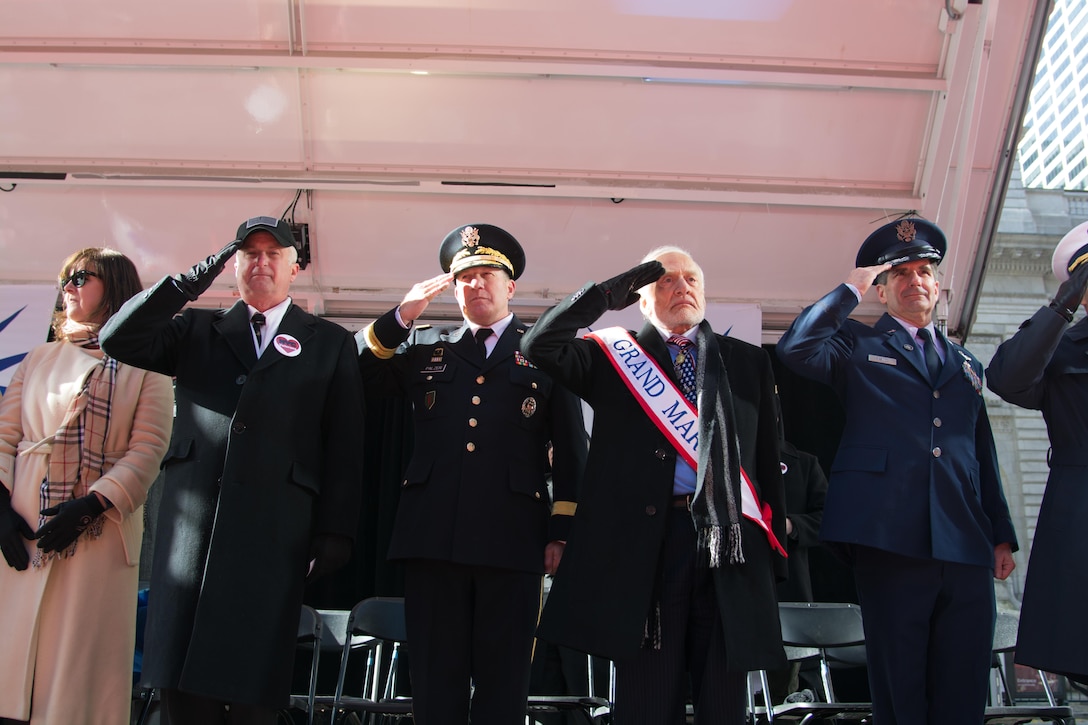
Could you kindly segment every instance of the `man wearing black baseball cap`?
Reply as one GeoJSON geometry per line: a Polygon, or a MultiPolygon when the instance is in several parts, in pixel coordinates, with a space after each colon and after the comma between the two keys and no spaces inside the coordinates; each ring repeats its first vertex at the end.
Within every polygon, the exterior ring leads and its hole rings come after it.
{"type": "Polygon", "coordinates": [[[939,227],[921,218],[903,218],[881,226],[864,241],[848,280],[799,315],[777,345],[778,357],[793,371],[834,387],[844,405],[847,419],[830,477],[820,536],[852,564],[865,625],[867,658],[875,722],[940,725],[981,722],[987,699],[993,631],[996,613],[992,578],[1004,579],[1012,572],[1016,539],[1000,479],[992,435],[982,396],[982,364],[933,326],[938,297],[937,268],[948,246],[939,227]],[[873,327],[848,318],[871,285],[888,311],[873,327]]]}
{"type": "Polygon", "coordinates": [[[352,335],[339,325],[314,317],[292,303],[288,289],[298,274],[297,253],[288,223],[272,217],[254,217],[241,224],[233,241],[183,274],[167,278],[128,301],[101,331],[101,345],[107,354],[129,364],[175,377],[176,408],[173,436],[163,463],[163,491],[156,533],[142,676],[142,685],[159,690],[171,725],[228,722],[252,725],[274,725],[277,710],[287,706],[304,583],[343,565],[350,553],[359,509],[363,471],[358,451],[362,433],[363,403],[352,335]],[[240,301],[227,310],[182,308],[205,292],[233,256],[240,301]],[[237,647],[239,633],[250,633],[247,647],[237,647]]]}
{"type": "Polygon", "coordinates": [[[1052,272],[1061,285],[1052,301],[1023,323],[1017,333],[999,346],[987,370],[987,386],[1006,401],[1025,408],[1041,411],[1047,427],[1051,448],[1046,459],[1050,470],[1034,536],[1022,603],[1015,661],[1088,684],[1088,631],[1079,625],[1083,617],[1080,606],[1088,595],[1088,556],[1084,552],[1080,530],[1088,502],[1088,455],[1085,448],[1088,441],[1088,317],[1072,324],[1075,313],[1088,297],[1088,221],[1071,229],[1057,245],[1052,257],[1052,272]]]}
{"type": "Polygon", "coordinates": [[[587,451],[579,401],[525,356],[520,345],[527,328],[509,308],[526,254],[514,236],[492,224],[469,224],[456,227],[443,239],[438,256],[443,274],[414,285],[399,305],[357,334],[360,368],[369,394],[405,396],[412,402],[415,446],[404,478],[388,557],[404,562],[406,621],[410,642],[414,721],[419,725],[506,725],[524,721],[533,641],[541,597],[542,573],[555,573],[575,508],[575,493],[587,451]],[[416,324],[432,300],[452,284],[464,323],[441,327],[416,324]],[[554,446],[553,497],[547,486],[549,440],[554,446]]]}

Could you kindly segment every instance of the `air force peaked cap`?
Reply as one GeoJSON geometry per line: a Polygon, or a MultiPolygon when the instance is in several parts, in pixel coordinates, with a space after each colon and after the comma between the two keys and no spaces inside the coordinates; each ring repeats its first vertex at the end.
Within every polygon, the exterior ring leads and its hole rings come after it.
{"type": "Polygon", "coordinates": [[[866,267],[887,264],[894,266],[913,260],[928,259],[939,265],[947,249],[945,234],[935,224],[920,218],[912,217],[902,219],[883,225],[868,236],[859,249],[856,260],[856,267],[866,267]]]}
{"type": "Polygon", "coordinates": [[[483,266],[505,269],[513,280],[521,276],[525,266],[525,255],[523,249],[513,236],[499,227],[487,224],[468,224],[456,228],[447,234],[440,247],[439,258],[441,267],[444,271],[456,274],[466,269],[483,266]]]}
{"type": "Polygon", "coordinates": [[[1076,226],[1063,237],[1055,248],[1052,258],[1052,271],[1059,282],[1065,282],[1069,277],[1073,270],[1088,260],[1088,221],[1076,226]]]}
{"type": "Polygon", "coordinates": [[[257,231],[265,231],[271,234],[278,244],[283,247],[290,247],[295,246],[295,240],[287,221],[268,216],[259,216],[248,219],[239,226],[236,234],[236,238],[243,241],[251,234],[257,231]]]}

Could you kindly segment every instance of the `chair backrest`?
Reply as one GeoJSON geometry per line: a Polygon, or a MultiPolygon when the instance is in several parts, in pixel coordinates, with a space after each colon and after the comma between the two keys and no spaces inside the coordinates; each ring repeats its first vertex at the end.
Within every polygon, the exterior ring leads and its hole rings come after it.
{"type": "Polygon", "coordinates": [[[350,654],[353,649],[365,648],[367,652],[366,669],[363,678],[364,696],[376,701],[380,697],[392,700],[396,695],[400,649],[407,641],[403,598],[371,597],[358,602],[349,613],[344,631],[346,644],[342,649],[341,665],[336,689],[335,698],[338,703],[343,695],[350,654]],[[386,660],[383,654],[387,646],[391,650],[384,676],[381,671],[386,660]]]}
{"type": "Polygon", "coordinates": [[[404,598],[372,597],[358,602],[350,613],[348,621],[348,631],[352,636],[367,635],[390,642],[407,643],[407,635],[404,612],[404,598]]]}
{"type": "Polygon", "coordinates": [[[788,647],[816,649],[819,655],[821,682],[826,703],[837,702],[832,685],[830,667],[832,661],[853,665],[865,664],[864,642],[865,638],[860,606],[851,603],[801,602],[783,602],[778,605],[784,645],[788,647]]]}
{"type": "Polygon", "coordinates": [[[799,647],[813,647],[825,650],[830,648],[855,646],[864,644],[865,639],[860,607],[852,603],[798,602],[781,602],[779,606],[780,619],[784,644],[799,647]]]}

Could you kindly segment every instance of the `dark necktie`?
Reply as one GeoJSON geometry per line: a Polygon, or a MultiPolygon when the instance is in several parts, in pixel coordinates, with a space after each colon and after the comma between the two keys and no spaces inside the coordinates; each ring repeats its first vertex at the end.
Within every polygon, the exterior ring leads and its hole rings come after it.
{"type": "Polygon", "coordinates": [[[490,337],[493,331],[489,328],[481,328],[475,332],[475,341],[481,357],[483,359],[487,358],[486,340],[490,337]]]}
{"type": "Polygon", "coordinates": [[[674,369],[680,384],[680,388],[686,399],[694,405],[696,402],[694,354],[694,344],[684,336],[673,335],[667,340],[667,344],[680,348],[674,359],[674,369]]]}
{"type": "Polygon", "coordinates": [[[935,345],[928,328],[920,328],[917,334],[918,338],[922,344],[926,366],[930,377],[931,382],[936,382],[940,372],[941,364],[935,345]]]}
{"type": "Polygon", "coordinates": [[[262,313],[258,312],[251,317],[251,323],[256,339],[258,349],[262,343],[262,329],[265,323],[266,319],[262,313]]]}

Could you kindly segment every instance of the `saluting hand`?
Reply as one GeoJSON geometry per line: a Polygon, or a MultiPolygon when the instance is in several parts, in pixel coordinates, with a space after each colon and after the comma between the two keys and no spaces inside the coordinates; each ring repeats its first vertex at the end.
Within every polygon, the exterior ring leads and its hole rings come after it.
{"type": "Polygon", "coordinates": [[[419,318],[433,299],[444,291],[452,284],[454,277],[453,273],[446,273],[415,284],[406,294],[399,307],[399,314],[402,321],[408,324],[419,318]]]}
{"type": "Polygon", "coordinates": [[[891,264],[882,264],[873,266],[856,268],[850,273],[845,281],[847,284],[851,284],[858,289],[859,293],[863,296],[872,285],[878,276],[891,268],[891,264]]]}
{"type": "Polygon", "coordinates": [[[622,310],[629,306],[639,299],[637,291],[641,288],[656,281],[665,274],[665,268],[659,260],[652,260],[647,262],[640,264],[625,272],[602,282],[597,285],[607,300],[607,309],[612,310],[622,310]]]}

